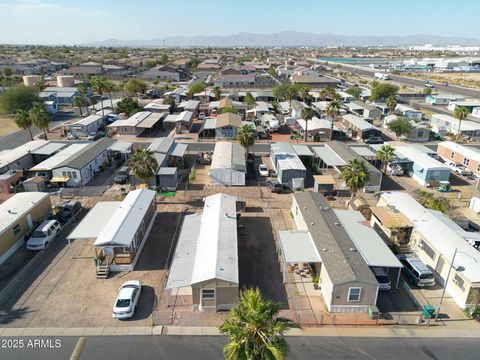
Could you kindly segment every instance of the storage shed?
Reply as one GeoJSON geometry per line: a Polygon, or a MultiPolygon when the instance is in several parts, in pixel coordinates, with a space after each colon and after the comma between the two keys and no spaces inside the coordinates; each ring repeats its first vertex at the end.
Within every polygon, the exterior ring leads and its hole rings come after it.
{"type": "Polygon", "coordinates": [[[211,183],[214,185],[239,186],[244,186],[245,184],[246,164],[244,152],[243,148],[238,144],[229,142],[216,142],[215,149],[212,157],[212,161],[210,171],[211,183]]]}
{"type": "Polygon", "coordinates": [[[303,188],[307,173],[307,170],[297,154],[297,153],[291,144],[287,142],[275,142],[271,144],[270,151],[270,157],[275,170],[277,174],[278,181],[281,183],[293,188],[303,188]]]}
{"type": "Polygon", "coordinates": [[[178,185],[178,168],[176,167],[162,167],[158,170],[157,175],[157,183],[160,188],[176,189],[178,185]]]}

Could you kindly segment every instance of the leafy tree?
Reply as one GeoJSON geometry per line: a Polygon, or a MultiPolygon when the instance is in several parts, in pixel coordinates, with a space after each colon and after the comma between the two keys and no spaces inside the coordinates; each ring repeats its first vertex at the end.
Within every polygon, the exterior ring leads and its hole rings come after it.
{"type": "Polygon", "coordinates": [[[379,83],[377,82],[371,91],[371,96],[370,94],[369,100],[374,102],[375,101],[385,99],[393,95],[396,95],[399,89],[399,87],[390,83],[383,82],[379,83]]]}
{"type": "Polygon", "coordinates": [[[38,102],[33,105],[29,112],[29,116],[33,125],[34,125],[43,131],[45,139],[48,140],[47,135],[47,131],[49,127],[51,120],[51,116],[49,112],[45,109],[43,103],[38,102]]]}
{"type": "Polygon", "coordinates": [[[176,104],[175,101],[171,95],[167,95],[169,96],[165,96],[163,100],[163,104],[171,105],[170,106],[170,111],[173,111],[175,107],[176,104]]]}
{"type": "Polygon", "coordinates": [[[124,89],[128,94],[136,96],[139,92],[143,94],[147,88],[147,87],[144,81],[139,79],[131,79],[126,82],[124,89]]]}
{"type": "Polygon", "coordinates": [[[304,141],[307,142],[308,140],[308,130],[307,132],[308,126],[308,121],[312,119],[315,115],[315,114],[314,110],[309,107],[305,107],[307,108],[303,108],[301,112],[301,116],[305,121],[304,141]]]}
{"type": "Polygon", "coordinates": [[[394,132],[397,137],[404,136],[408,135],[412,128],[412,126],[410,122],[411,121],[404,117],[398,117],[397,119],[390,121],[387,125],[388,128],[393,132],[394,132]]]}
{"type": "Polygon", "coordinates": [[[169,58],[167,54],[166,53],[162,53],[159,58],[158,62],[160,65],[164,65],[168,63],[169,62],[169,58]]]}
{"type": "Polygon", "coordinates": [[[272,66],[270,66],[268,70],[267,71],[267,72],[270,76],[275,77],[277,76],[277,70],[272,66]]]}
{"type": "Polygon", "coordinates": [[[368,170],[366,164],[364,160],[352,159],[342,168],[341,175],[352,194],[352,198],[356,196],[357,191],[362,188],[366,185],[369,179],[369,175],[368,170]]]}
{"type": "Polygon", "coordinates": [[[322,90],[320,93],[320,99],[324,101],[328,99],[335,99],[337,95],[337,94],[334,88],[330,86],[325,87],[327,88],[322,89],[322,90]]]}
{"type": "Polygon", "coordinates": [[[21,86],[16,86],[9,89],[0,94],[0,112],[11,114],[15,114],[18,110],[22,110],[29,111],[32,107],[35,102],[42,102],[38,95],[38,90],[34,87],[27,87],[20,85],[21,86]]]}
{"type": "Polygon", "coordinates": [[[83,112],[82,107],[87,105],[87,104],[84,98],[79,96],[77,96],[74,98],[73,105],[79,108],[80,116],[83,116],[83,112]]]}
{"type": "Polygon", "coordinates": [[[219,86],[215,86],[212,91],[214,95],[216,100],[219,101],[221,96],[221,94],[222,92],[220,87],[219,86]]]}
{"type": "Polygon", "coordinates": [[[24,130],[27,130],[30,136],[30,139],[33,140],[33,136],[31,131],[32,121],[30,117],[28,112],[24,110],[18,110],[15,115],[14,120],[15,124],[20,128],[24,130]]]}
{"type": "Polygon", "coordinates": [[[377,160],[381,161],[383,166],[383,172],[386,173],[388,163],[394,158],[395,158],[395,152],[394,154],[395,149],[392,146],[388,145],[384,145],[376,152],[376,156],[377,160]]]}
{"type": "Polygon", "coordinates": [[[432,89],[430,88],[424,88],[423,93],[424,94],[428,95],[432,93],[432,89]]]}
{"type": "Polygon", "coordinates": [[[442,213],[447,214],[453,209],[453,207],[448,199],[444,197],[436,197],[432,194],[426,191],[418,191],[417,199],[424,207],[442,212],[442,213]]]}
{"type": "Polygon", "coordinates": [[[310,94],[308,93],[312,90],[311,89],[309,86],[305,85],[298,85],[296,86],[298,94],[298,95],[302,100],[304,102],[308,102],[310,98],[310,94]]]}
{"type": "Polygon", "coordinates": [[[238,138],[240,144],[245,150],[245,156],[247,157],[249,152],[249,148],[253,146],[255,142],[255,131],[252,125],[250,124],[244,124],[240,126],[240,127],[237,134],[237,140],[238,138]]]}
{"type": "Polygon", "coordinates": [[[190,67],[193,69],[195,69],[201,62],[198,58],[194,57],[189,59],[190,67]]]}
{"type": "Polygon", "coordinates": [[[190,99],[191,98],[193,97],[195,93],[199,93],[204,91],[206,86],[205,85],[204,83],[194,83],[189,89],[187,93],[187,95],[190,99]]]}
{"type": "Polygon", "coordinates": [[[337,117],[340,115],[341,103],[339,100],[331,100],[326,109],[326,115],[330,116],[331,118],[331,124],[330,129],[329,140],[332,141],[333,137],[334,127],[334,123],[337,117]]]}
{"type": "Polygon", "coordinates": [[[123,99],[117,103],[117,108],[119,112],[120,113],[124,113],[128,116],[130,116],[134,114],[140,110],[140,107],[137,101],[134,100],[130,97],[126,97],[128,98],[123,99]]]}
{"type": "Polygon", "coordinates": [[[362,90],[358,87],[351,87],[347,89],[346,92],[347,93],[352,96],[354,96],[357,100],[360,99],[362,92],[362,90]]]}
{"type": "Polygon", "coordinates": [[[133,153],[130,160],[129,164],[129,168],[132,172],[136,178],[142,181],[147,185],[150,178],[155,175],[155,172],[158,166],[158,163],[154,156],[152,151],[147,149],[136,148],[133,153]]]}
{"type": "Polygon", "coordinates": [[[271,359],[280,360],[286,358],[288,351],[288,345],[284,337],[284,332],[291,328],[299,328],[300,326],[289,319],[278,316],[280,309],[280,304],[263,298],[258,288],[256,289],[246,289],[241,292],[239,303],[231,309],[231,318],[226,320],[219,327],[220,332],[228,337],[229,343],[224,347],[223,351],[225,359],[243,359],[247,360],[262,359],[271,359]]]}
{"type": "Polygon", "coordinates": [[[397,106],[397,101],[394,95],[390,95],[387,99],[386,101],[386,105],[392,115],[395,110],[397,106]]]}
{"type": "Polygon", "coordinates": [[[6,83],[7,83],[10,88],[11,85],[12,77],[12,70],[9,68],[4,68],[3,71],[4,79],[6,83]]]}
{"type": "Polygon", "coordinates": [[[466,119],[468,117],[469,113],[468,109],[466,107],[456,106],[454,112],[454,117],[458,119],[459,121],[457,136],[460,137],[461,131],[461,127],[462,121],[466,119]]]}
{"type": "Polygon", "coordinates": [[[247,103],[247,107],[250,108],[250,107],[256,105],[255,100],[251,92],[247,92],[245,96],[245,102],[247,103]]]}
{"type": "Polygon", "coordinates": [[[276,86],[273,90],[273,95],[278,99],[285,100],[289,102],[289,109],[291,109],[291,104],[292,100],[298,96],[298,90],[296,86],[291,84],[284,84],[276,86]]]}

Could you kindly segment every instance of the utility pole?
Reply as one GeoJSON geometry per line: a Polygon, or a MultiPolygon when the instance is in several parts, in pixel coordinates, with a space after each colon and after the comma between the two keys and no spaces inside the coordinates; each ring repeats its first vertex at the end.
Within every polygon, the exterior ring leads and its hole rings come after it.
{"type": "Polygon", "coordinates": [[[448,287],[448,282],[450,275],[455,259],[457,252],[458,249],[456,247],[451,261],[451,262],[447,276],[445,280],[445,283],[443,288],[441,297],[440,302],[435,315],[435,321],[437,321],[444,298],[446,289],[447,285],[448,287]]]}

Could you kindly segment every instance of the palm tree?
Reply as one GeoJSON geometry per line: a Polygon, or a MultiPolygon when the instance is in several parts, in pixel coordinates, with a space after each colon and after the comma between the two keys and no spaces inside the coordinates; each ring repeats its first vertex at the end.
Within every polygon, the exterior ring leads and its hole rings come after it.
{"type": "Polygon", "coordinates": [[[353,159],[348,162],[341,171],[341,175],[352,194],[352,198],[356,196],[357,191],[365,186],[369,179],[369,175],[367,167],[365,161],[356,159],[353,159]]]}
{"type": "Polygon", "coordinates": [[[102,117],[104,117],[104,116],[103,95],[105,91],[106,77],[101,77],[95,76],[91,78],[90,82],[92,87],[98,94],[100,98],[101,107],[102,113],[102,117]]]}
{"type": "Polygon", "coordinates": [[[397,106],[397,101],[394,95],[392,95],[388,97],[386,101],[386,105],[389,110],[392,115],[397,106]]]}
{"type": "Polygon", "coordinates": [[[330,116],[331,118],[331,123],[330,130],[329,139],[331,142],[333,138],[334,124],[336,118],[340,115],[341,103],[340,101],[335,99],[335,100],[330,101],[330,102],[326,108],[326,112],[325,110],[326,115],[330,116]]]}
{"type": "Polygon", "coordinates": [[[240,127],[237,134],[237,140],[238,138],[240,144],[245,150],[245,156],[247,159],[249,151],[249,148],[253,146],[255,142],[255,131],[252,125],[250,124],[244,124],[240,126],[240,127]]]}
{"type": "Polygon", "coordinates": [[[308,121],[312,119],[315,115],[315,114],[314,110],[308,107],[307,108],[303,108],[301,112],[301,116],[305,121],[304,141],[307,142],[308,140],[308,121]]]}
{"type": "Polygon", "coordinates": [[[219,86],[215,86],[212,91],[214,95],[216,100],[219,101],[221,96],[221,88],[219,86]]]}
{"type": "Polygon", "coordinates": [[[300,328],[300,326],[289,319],[278,316],[281,304],[270,300],[265,300],[258,289],[246,289],[241,292],[239,302],[231,310],[231,318],[224,321],[219,327],[219,331],[228,337],[229,343],[224,346],[223,352],[226,359],[271,359],[282,360],[288,355],[288,345],[284,337],[285,331],[292,328],[300,328]]]}
{"type": "Polygon", "coordinates": [[[136,178],[143,181],[148,186],[148,181],[151,177],[155,175],[155,172],[158,166],[158,163],[154,156],[152,151],[147,149],[136,148],[132,155],[130,160],[129,167],[132,172],[136,178]]]}
{"type": "Polygon", "coordinates": [[[303,102],[305,102],[310,98],[310,94],[309,93],[311,89],[309,86],[305,85],[301,85],[297,87],[297,88],[299,96],[301,97],[303,102]]]}
{"type": "Polygon", "coordinates": [[[249,107],[255,105],[255,100],[251,92],[247,92],[244,99],[247,105],[247,110],[251,108],[249,107]]]}
{"type": "Polygon", "coordinates": [[[80,83],[77,87],[77,89],[80,95],[81,96],[85,98],[86,97],[88,93],[88,89],[85,83],[80,83]]]}
{"type": "Polygon", "coordinates": [[[457,136],[459,139],[460,137],[461,131],[461,127],[462,121],[466,119],[468,116],[469,112],[467,108],[466,107],[462,107],[456,106],[454,112],[454,117],[458,119],[459,121],[457,136]]]}
{"type": "Polygon", "coordinates": [[[386,173],[388,163],[394,158],[395,158],[395,152],[394,154],[395,149],[392,146],[388,145],[384,145],[376,152],[376,156],[377,160],[381,161],[383,166],[383,172],[386,173]]]}
{"type": "Polygon", "coordinates": [[[116,88],[115,84],[111,81],[109,80],[105,80],[104,85],[104,90],[108,95],[109,98],[112,111],[113,113],[114,111],[114,109],[112,99],[112,93],[115,89],[116,88]]]}
{"type": "Polygon", "coordinates": [[[14,121],[17,126],[18,127],[25,130],[28,130],[30,137],[31,140],[33,140],[33,136],[31,131],[32,121],[30,117],[28,112],[24,110],[18,110],[15,115],[14,121]]]}
{"type": "Polygon", "coordinates": [[[96,110],[95,105],[97,104],[97,100],[96,97],[92,96],[88,98],[88,105],[91,106],[92,106],[94,112],[96,112],[96,110]]]}
{"type": "Polygon", "coordinates": [[[80,116],[83,116],[82,106],[86,106],[86,102],[84,98],[79,96],[76,96],[74,99],[74,103],[73,101],[74,106],[78,107],[80,114],[80,116]]]}
{"type": "Polygon", "coordinates": [[[47,135],[47,130],[49,129],[49,125],[51,121],[51,116],[49,112],[45,109],[42,103],[35,103],[29,113],[29,116],[33,125],[34,125],[43,131],[45,140],[48,140],[47,135]]]}

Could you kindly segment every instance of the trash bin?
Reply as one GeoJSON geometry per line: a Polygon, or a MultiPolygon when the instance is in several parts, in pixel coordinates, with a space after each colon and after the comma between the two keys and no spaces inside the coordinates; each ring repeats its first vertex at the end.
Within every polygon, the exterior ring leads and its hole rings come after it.
{"type": "Polygon", "coordinates": [[[93,259],[95,267],[96,266],[97,266],[98,259],[97,256],[94,256],[93,259]]]}
{"type": "Polygon", "coordinates": [[[433,305],[428,304],[423,307],[423,317],[426,319],[430,319],[434,317],[436,312],[435,307],[431,306],[433,305]]]}
{"type": "Polygon", "coordinates": [[[378,319],[379,315],[379,310],[377,306],[373,305],[368,307],[368,315],[370,319],[378,319]]]}

